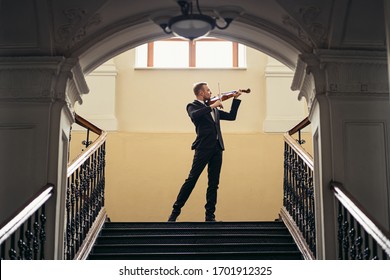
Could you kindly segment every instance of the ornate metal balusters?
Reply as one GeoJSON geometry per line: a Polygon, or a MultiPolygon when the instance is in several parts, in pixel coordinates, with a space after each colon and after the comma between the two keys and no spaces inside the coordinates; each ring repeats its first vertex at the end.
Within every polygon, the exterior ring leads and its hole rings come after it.
{"type": "Polygon", "coordinates": [[[79,170],[78,168],[77,173],[78,175],[76,180],[76,184],[77,186],[80,190],[80,201],[81,199],[80,206],[81,226],[81,232],[82,240],[84,240],[87,234],[88,229],[87,226],[86,219],[87,221],[87,195],[86,184],[84,184],[83,179],[81,172],[79,174],[79,170]]]}
{"type": "Polygon", "coordinates": [[[304,164],[302,159],[298,158],[297,175],[297,183],[298,211],[299,227],[304,236],[305,234],[305,199],[304,195],[305,183],[305,174],[304,164]]]}
{"type": "Polygon", "coordinates": [[[41,224],[40,231],[39,239],[40,237],[40,259],[43,260],[45,259],[44,253],[45,253],[46,232],[45,230],[46,226],[46,221],[47,219],[45,211],[45,205],[43,205],[41,209],[40,220],[41,224]]]}
{"type": "Polygon", "coordinates": [[[363,243],[362,232],[361,225],[358,223],[357,222],[356,229],[357,233],[357,237],[355,242],[356,248],[356,259],[358,260],[362,260],[363,258],[363,249],[362,247],[363,243]]]}
{"type": "Polygon", "coordinates": [[[76,253],[81,245],[82,240],[80,237],[80,223],[81,225],[80,218],[80,193],[79,186],[76,185],[74,181],[72,184],[72,190],[74,190],[75,204],[75,211],[74,215],[75,223],[74,243],[75,249],[75,251],[76,253]]]}
{"type": "Polygon", "coordinates": [[[74,256],[76,251],[76,242],[75,238],[76,228],[76,221],[75,217],[77,214],[75,207],[76,202],[75,193],[75,185],[72,181],[71,187],[70,185],[71,192],[70,201],[70,205],[71,205],[69,214],[70,216],[70,242],[69,246],[70,250],[70,256],[72,260],[74,256]]]}
{"type": "Polygon", "coordinates": [[[96,150],[92,155],[90,172],[90,176],[92,191],[92,208],[91,210],[92,220],[95,220],[95,218],[97,215],[98,206],[97,203],[97,193],[98,189],[97,172],[97,158],[98,150],[96,150]]]}
{"type": "Polygon", "coordinates": [[[1,249],[1,259],[18,260],[31,260],[44,259],[44,253],[46,237],[46,223],[45,204],[51,196],[54,187],[50,184],[44,187],[42,191],[34,196],[26,207],[24,207],[24,216],[15,222],[9,223],[8,227],[12,229],[6,233],[7,237],[2,240],[1,249]]]}
{"type": "Polygon", "coordinates": [[[88,216],[87,221],[88,221],[87,225],[89,229],[90,228],[92,224],[92,215],[93,195],[93,187],[91,183],[91,166],[92,156],[86,161],[85,170],[85,177],[86,175],[85,182],[87,187],[88,197],[88,210],[87,212],[88,216]]]}
{"type": "Polygon", "coordinates": [[[338,236],[337,234],[338,241],[338,258],[346,260],[363,260],[361,259],[370,260],[387,259],[387,255],[385,251],[381,249],[377,242],[369,235],[348,211],[346,208],[345,209],[339,201],[338,204],[338,236]]]}
{"type": "Polygon", "coordinates": [[[313,253],[315,254],[316,250],[315,219],[314,194],[313,181],[313,171],[311,168],[286,140],[284,147],[284,177],[283,204],[284,206],[295,222],[313,253]]]}
{"type": "Polygon", "coordinates": [[[99,182],[100,194],[99,198],[100,204],[100,208],[104,207],[104,201],[105,181],[105,143],[103,143],[103,144],[99,149],[99,161],[98,166],[99,182]]]}
{"type": "Polygon", "coordinates": [[[27,250],[27,246],[23,238],[24,238],[24,232],[25,232],[24,228],[24,224],[22,224],[19,229],[18,247],[19,255],[17,258],[20,260],[23,260],[24,258],[25,251],[27,250]]]}
{"type": "Polygon", "coordinates": [[[291,212],[290,205],[290,170],[289,172],[290,164],[289,159],[290,155],[289,151],[289,147],[287,143],[285,143],[285,147],[284,156],[285,156],[284,161],[284,171],[285,175],[284,180],[284,205],[286,209],[289,213],[291,212]]]}
{"type": "Polygon", "coordinates": [[[77,218],[77,233],[76,237],[78,241],[78,247],[81,246],[83,239],[84,241],[85,235],[85,229],[84,214],[83,210],[84,204],[84,189],[82,185],[80,184],[79,175],[79,169],[76,169],[75,173],[75,178],[74,182],[78,204],[76,216],[77,218]]]}
{"type": "Polygon", "coordinates": [[[350,258],[353,260],[357,259],[356,258],[356,249],[355,242],[356,242],[355,238],[356,232],[354,226],[354,221],[353,216],[352,218],[350,214],[350,229],[348,233],[350,240],[350,246],[349,250],[350,258]]]}
{"type": "Polygon", "coordinates": [[[33,239],[33,257],[36,261],[38,259],[39,247],[39,233],[40,229],[39,218],[39,214],[37,211],[34,216],[34,221],[33,226],[34,230],[33,239]]]}
{"type": "Polygon", "coordinates": [[[73,182],[74,178],[74,174],[72,174],[70,178],[69,176],[67,180],[66,199],[65,205],[66,211],[66,216],[65,214],[66,223],[66,227],[65,225],[66,231],[64,237],[64,251],[65,259],[68,260],[71,258],[70,244],[71,236],[71,229],[70,231],[71,225],[71,220],[70,211],[71,205],[70,201],[71,193],[71,185],[73,182]]]}
{"type": "Polygon", "coordinates": [[[338,206],[338,219],[337,217],[338,225],[338,232],[337,236],[338,240],[338,259],[343,259],[343,245],[342,247],[343,241],[343,230],[342,228],[343,224],[342,205],[339,201],[338,206]]]}
{"type": "Polygon", "coordinates": [[[308,180],[309,188],[309,203],[310,207],[309,208],[309,216],[308,218],[310,230],[310,239],[308,240],[307,241],[313,254],[316,255],[316,232],[315,213],[314,192],[314,188],[313,183],[314,181],[313,176],[313,172],[311,169],[309,173],[310,174],[309,181],[308,180]]]}
{"type": "Polygon", "coordinates": [[[76,122],[87,129],[87,140],[83,141],[86,153],[82,157],[79,163],[71,165],[70,169],[75,171],[69,177],[73,178],[68,181],[68,187],[70,192],[69,197],[69,214],[68,222],[70,226],[66,228],[68,232],[67,236],[70,236],[69,241],[66,241],[70,247],[68,250],[71,253],[65,258],[73,260],[82,245],[87,235],[104,204],[104,176],[102,172],[101,166],[104,166],[104,159],[101,155],[105,145],[105,132],[101,131],[80,117],[76,115],[76,122]],[[96,142],[101,142],[95,147],[91,148],[92,141],[89,140],[89,132],[92,131],[100,135],[96,142]],[[88,128],[87,125],[91,125],[93,129],[88,128]]]}
{"type": "Polygon", "coordinates": [[[96,207],[95,214],[97,217],[97,215],[100,210],[104,205],[104,185],[105,179],[104,175],[105,157],[105,145],[103,144],[98,150],[96,154],[96,195],[95,197],[96,201],[95,203],[96,207]]]}
{"type": "Polygon", "coordinates": [[[367,232],[364,232],[364,241],[365,247],[363,255],[365,260],[371,259],[370,258],[371,254],[370,245],[370,238],[367,232]]]}
{"type": "Polygon", "coordinates": [[[85,191],[85,205],[84,220],[86,228],[87,229],[91,228],[90,227],[90,194],[91,194],[89,182],[89,170],[88,172],[89,167],[89,163],[90,159],[87,159],[84,164],[81,165],[80,176],[80,182],[83,187],[85,191]]]}
{"type": "Polygon", "coordinates": [[[12,260],[16,260],[17,258],[16,246],[15,241],[15,234],[12,234],[11,236],[11,240],[9,252],[9,259],[12,260]]]}
{"type": "Polygon", "coordinates": [[[29,218],[27,222],[27,229],[25,233],[26,242],[27,248],[25,252],[25,256],[24,256],[26,260],[31,260],[32,258],[32,250],[33,252],[32,246],[33,234],[32,229],[32,225],[31,218],[29,218]]]}
{"type": "Polygon", "coordinates": [[[343,222],[342,226],[343,236],[343,243],[342,241],[343,250],[344,256],[343,254],[343,259],[348,260],[349,258],[349,240],[348,233],[349,229],[348,214],[347,210],[344,207],[343,209],[343,222]]]}

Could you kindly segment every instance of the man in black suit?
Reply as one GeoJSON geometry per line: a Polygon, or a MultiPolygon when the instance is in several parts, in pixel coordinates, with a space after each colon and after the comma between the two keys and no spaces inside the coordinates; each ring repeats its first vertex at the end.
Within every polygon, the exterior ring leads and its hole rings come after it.
{"type": "Polygon", "coordinates": [[[239,91],[235,93],[230,112],[226,112],[217,108],[222,107],[222,102],[219,100],[209,106],[207,104],[211,97],[211,92],[207,84],[203,82],[195,84],[193,90],[197,99],[193,102],[187,105],[187,110],[188,114],[195,126],[197,136],[191,147],[195,151],[192,166],[188,177],[185,181],[180,190],[176,201],[173,205],[173,209],[168,221],[175,222],[180,213],[182,208],[188,199],[198,179],[207,164],[208,166],[208,185],[206,197],[205,214],[205,221],[215,221],[215,208],[217,200],[217,192],[222,162],[222,153],[224,149],[224,145],[220,127],[220,120],[228,120],[232,121],[236,119],[237,112],[241,101],[237,97],[241,94],[239,91]]]}

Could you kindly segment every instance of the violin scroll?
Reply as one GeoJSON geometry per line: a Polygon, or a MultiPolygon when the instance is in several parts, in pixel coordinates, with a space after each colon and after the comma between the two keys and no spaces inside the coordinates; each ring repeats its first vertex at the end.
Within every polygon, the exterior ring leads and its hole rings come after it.
{"type": "Polygon", "coordinates": [[[250,93],[251,92],[250,88],[246,89],[239,89],[238,91],[246,93],[250,93]]]}

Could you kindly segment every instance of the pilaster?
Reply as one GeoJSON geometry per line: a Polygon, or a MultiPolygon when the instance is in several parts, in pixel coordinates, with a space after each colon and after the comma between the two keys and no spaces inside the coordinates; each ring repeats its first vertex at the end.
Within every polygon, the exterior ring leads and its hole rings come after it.
{"type": "Polygon", "coordinates": [[[387,67],[386,53],[381,52],[317,50],[311,54],[302,54],[299,59],[298,65],[293,82],[292,89],[299,90],[299,98],[305,97],[308,104],[312,126],[315,166],[315,185],[317,208],[318,253],[320,259],[333,259],[337,257],[336,246],[336,206],[333,195],[329,189],[329,183],[333,180],[341,182],[367,210],[375,218],[385,227],[389,229],[390,219],[390,159],[389,155],[390,147],[390,112],[387,67]],[[326,227],[321,226],[326,223],[326,227]]]}
{"type": "Polygon", "coordinates": [[[296,102],[296,97],[294,93],[288,89],[294,74],[292,70],[278,61],[268,56],[268,62],[265,69],[266,91],[266,116],[263,125],[264,132],[280,132],[284,133],[293,127],[308,115],[303,102],[296,102]]]}
{"type": "Polygon", "coordinates": [[[1,155],[0,164],[0,170],[3,188],[1,188],[0,203],[1,222],[7,218],[23,203],[33,195],[43,186],[48,183],[53,183],[55,187],[55,194],[48,206],[48,225],[56,225],[52,228],[47,228],[47,256],[52,259],[61,258],[63,239],[51,240],[54,231],[63,232],[62,226],[64,205],[59,199],[65,190],[70,125],[74,122],[74,109],[75,102],[82,102],[81,95],[88,92],[88,88],[86,84],[77,59],[58,57],[6,57],[0,59],[0,151],[1,155]]]}

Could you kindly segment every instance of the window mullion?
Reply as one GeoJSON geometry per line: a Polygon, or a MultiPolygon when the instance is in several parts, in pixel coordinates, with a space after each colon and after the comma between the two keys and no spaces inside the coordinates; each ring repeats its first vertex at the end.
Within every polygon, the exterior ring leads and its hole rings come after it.
{"type": "Polygon", "coordinates": [[[232,42],[233,45],[232,46],[233,56],[232,54],[233,62],[233,67],[238,67],[239,63],[238,58],[238,43],[236,42],[232,42]]]}
{"type": "Polygon", "coordinates": [[[196,67],[196,41],[190,40],[189,43],[189,67],[196,67]]]}
{"type": "Polygon", "coordinates": [[[153,42],[149,42],[148,45],[148,50],[147,54],[148,52],[147,63],[147,67],[153,67],[154,65],[154,44],[153,42]]]}

